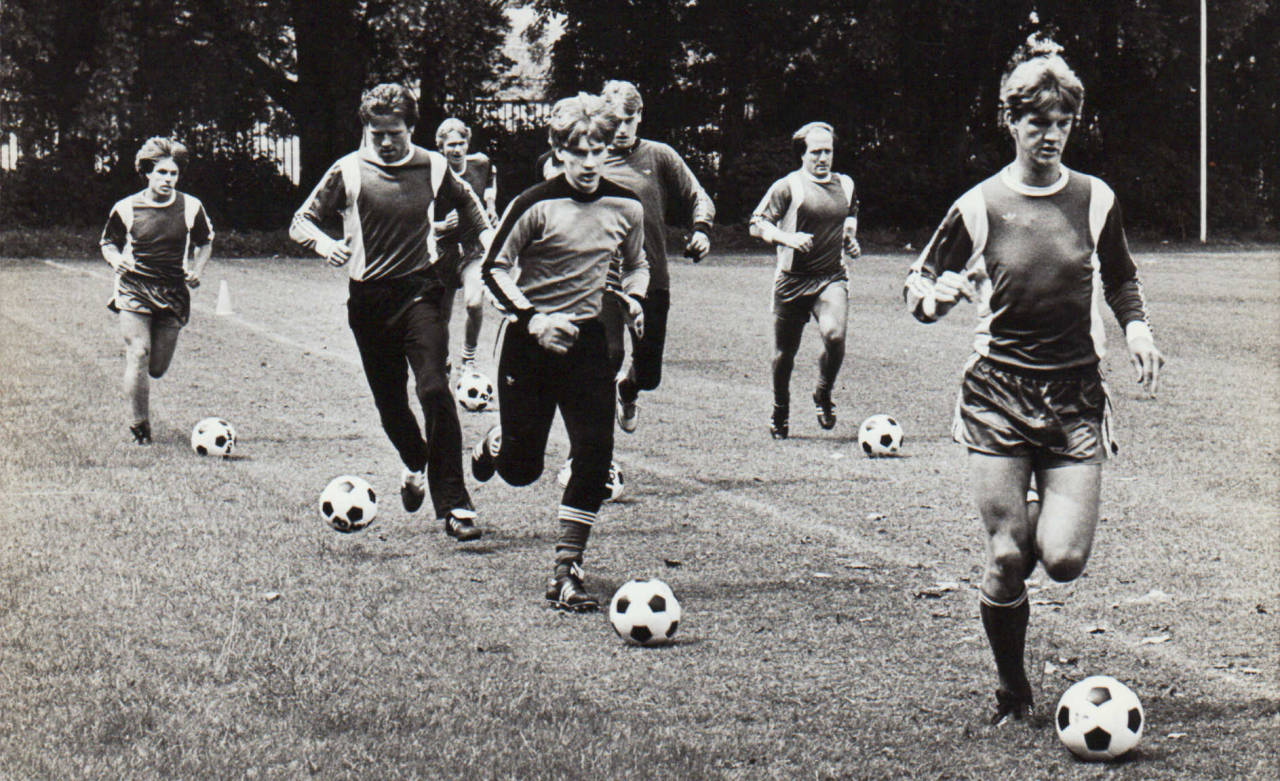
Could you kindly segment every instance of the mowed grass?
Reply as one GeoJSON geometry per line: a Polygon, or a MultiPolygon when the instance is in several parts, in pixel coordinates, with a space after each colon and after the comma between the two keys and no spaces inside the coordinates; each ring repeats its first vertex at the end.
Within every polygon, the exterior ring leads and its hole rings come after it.
{"type": "MultiPolygon", "coordinates": [[[[556,474],[568,447],[558,426],[541,482],[519,491],[496,481],[472,488],[487,536],[459,547],[424,513],[408,516],[397,502],[398,460],[380,429],[345,320],[343,276],[314,261],[214,259],[170,374],[152,387],[157,443],[147,450],[129,445],[118,383],[123,348],[105,304],[110,285],[103,263],[0,261],[0,480],[6,505],[0,546],[0,777],[25,778],[583,778],[1273,778],[1280,774],[1280,468],[1280,255],[1261,252],[1140,254],[1139,259],[1160,345],[1171,359],[1157,401],[1135,388],[1114,323],[1107,366],[1120,423],[1122,458],[1105,468],[1102,521],[1088,574],[1066,586],[1035,573],[1029,661],[1039,697],[1034,727],[987,728],[994,672],[975,608],[983,540],[966,484],[963,451],[948,439],[950,415],[974,320],[970,306],[927,328],[902,311],[900,286],[907,255],[865,257],[853,271],[848,358],[836,393],[840,425],[821,432],[808,406],[818,349],[809,329],[793,381],[792,440],[767,437],[770,261],[765,256],[725,256],[677,267],[664,386],[642,398],[641,430],[616,439],[629,493],[606,507],[588,551],[588,586],[604,599],[628,577],[661,576],[686,608],[676,644],[652,650],[623,646],[602,616],[568,616],[545,609],[541,594],[555,539],[556,474]],[[1117,767],[1078,763],[1057,743],[1049,713],[1068,683],[1097,672],[1127,681],[1143,700],[1148,720],[1144,742],[1117,767]],[[339,473],[365,475],[382,495],[377,524],[361,534],[339,535],[319,521],[315,497],[339,473]],[[856,451],[856,423],[871,413],[892,412],[908,433],[902,458],[869,460],[856,451]],[[240,437],[235,459],[199,459],[186,444],[191,425],[209,414],[231,419],[240,437]],[[212,315],[219,280],[227,280],[236,315],[212,315]]],[[[462,415],[468,445],[497,419],[485,413],[462,415]]]]}

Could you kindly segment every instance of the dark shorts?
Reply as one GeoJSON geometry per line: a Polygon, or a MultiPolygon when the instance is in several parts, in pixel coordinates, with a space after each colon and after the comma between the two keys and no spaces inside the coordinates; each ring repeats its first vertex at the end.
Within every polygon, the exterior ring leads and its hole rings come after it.
{"type": "Polygon", "coordinates": [[[1111,436],[1111,408],[1106,387],[1096,366],[1054,371],[1033,371],[999,364],[982,357],[975,357],[966,368],[953,422],[953,438],[973,451],[999,456],[1031,457],[1039,468],[1067,463],[1100,464],[1118,450],[1111,436]]]}
{"type": "Polygon", "coordinates": [[[106,306],[113,312],[129,312],[151,316],[155,325],[165,327],[183,327],[189,322],[191,299],[189,290],[184,282],[175,283],[143,277],[130,273],[117,275],[114,294],[106,306]]]}
{"type": "Polygon", "coordinates": [[[847,273],[843,269],[836,273],[829,275],[797,275],[779,271],[775,278],[773,309],[775,317],[786,320],[797,320],[806,322],[813,314],[817,301],[825,290],[832,285],[842,285],[847,295],[848,279],[847,273]]]}

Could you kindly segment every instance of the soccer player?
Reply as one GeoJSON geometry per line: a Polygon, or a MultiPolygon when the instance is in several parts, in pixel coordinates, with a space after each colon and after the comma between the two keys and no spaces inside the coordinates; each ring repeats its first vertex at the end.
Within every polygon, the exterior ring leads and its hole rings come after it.
{"type": "Polygon", "coordinates": [[[601,173],[608,179],[636,193],[642,202],[645,216],[645,252],[650,268],[649,288],[641,300],[644,312],[644,335],[632,340],[632,362],[627,374],[618,383],[618,425],[625,432],[635,432],[638,422],[638,398],[640,391],[652,391],[660,385],[670,300],[670,288],[665,227],[667,214],[680,215],[693,229],[684,251],[695,262],[709,253],[710,243],[708,233],[716,215],[713,203],[692,172],[676,151],[666,144],[638,137],[638,130],[643,115],[643,100],[635,84],[613,79],[604,85],[602,95],[620,119],[601,173]]]}
{"type": "Polygon", "coordinates": [[[534,482],[543,471],[545,448],[553,418],[558,408],[568,433],[573,469],[558,510],[559,531],[553,573],[544,596],[553,607],[578,612],[598,609],[598,601],[583,587],[583,553],[601,504],[608,495],[607,480],[613,452],[614,373],[609,366],[605,330],[600,318],[610,264],[616,253],[621,256],[620,290],[613,290],[633,317],[642,318],[641,305],[633,299],[648,288],[648,269],[644,256],[643,207],[635,194],[602,177],[603,163],[618,123],[601,96],[581,94],[556,102],[548,122],[549,141],[563,172],[523,192],[508,206],[482,267],[485,284],[503,310],[515,319],[504,331],[498,367],[500,422],[472,449],[472,473],[485,482],[496,472],[510,485],[523,486],[534,482]]]}
{"type": "MultiPolygon", "coordinates": [[[[435,223],[437,248],[449,268],[456,265],[460,268],[461,284],[466,312],[466,320],[461,360],[464,369],[475,369],[478,340],[483,323],[484,305],[484,289],[480,274],[481,249],[473,242],[469,247],[458,243],[458,213],[455,209],[435,223]]],[[[496,225],[497,169],[483,153],[469,153],[471,129],[458,118],[448,118],[439,125],[435,137],[437,148],[445,157],[452,173],[467,184],[484,200],[489,220],[496,225]]]]}
{"type": "Polygon", "coordinates": [[[775,348],[772,365],[774,402],[769,431],[776,440],[789,436],[790,380],[802,333],[810,317],[816,320],[823,345],[818,364],[819,378],[813,396],[818,422],[823,429],[833,429],[837,420],[831,392],[845,355],[848,297],[848,277],[846,261],[861,254],[857,240],[858,202],[852,178],[832,171],[836,134],[826,122],[810,122],[794,132],[792,139],[794,151],[802,166],[773,184],[751,216],[750,233],[777,247],[773,310],[774,316],[775,348]]]}
{"type": "Polygon", "coordinates": [[[418,115],[416,97],[400,84],[381,84],[364,93],[358,112],[363,127],[361,148],[335,161],[294,216],[290,237],[324,257],[332,267],[349,266],[348,321],[355,339],[383,428],[404,462],[400,493],[406,511],[415,512],[422,504],[429,485],[435,513],[449,535],[462,542],[480,537],[474,507],[463,481],[461,430],[446,371],[449,317],[457,278],[456,258],[432,263],[430,214],[458,210],[458,242],[488,241],[491,234],[482,205],[472,189],[448,173],[445,157],[413,145],[410,140],[418,115]],[[424,419],[421,430],[408,401],[407,379],[411,367],[424,419]],[[325,220],[341,214],[344,238],[335,241],[319,227],[325,220]]]}
{"type": "Polygon", "coordinates": [[[123,386],[133,420],[130,430],[137,445],[151,445],[153,435],[149,418],[150,379],[162,378],[172,361],[181,328],[190,320],[190,289],[198,288],[203,270],[211,256],[214,231],[200,200],[176,190],[176,184],[189,156],[185,145],[169,138],[151,137],[135,154],[135,169],[147,180],[147,188],[114,204],[100,240],[100,253],[116,272],[115,291],[107,307],[117,313],[126,350],[123,386]]]}
{"type": "Polygon", "coordinates": [[[1001,119],[1016,148],[1013,162],[957,199],[908,275],[903,296],[919,321],[932,323],[963,299],[976,302],[979,315],[974,354],[966,366],[953,426],[953,437],[968,448],[970,482],[986,531],[986,568],[980,591],[980,613],[998,670],[997,706],[992,724],[1027,717],[1034,702],[1023,659],[1029,611],[1025,581],[1039,561],[1053,580],[1070,582],[1081,574],[1089,556],[1098,519],[1101,465],[1115,449],[1111,436],[1111,407],[1098,367],[1105,348],[1101,305],[1104,300],[1122,326],[1139,382],[1154,395],[1164,359],[1154,343],[1135,265],[1130,255],[1115,194],[1102,180],[1066,168],[1061,161],[1065,145],[1082,112],[1084,88],[1053,42],[1032,36],[1016,53],[1000,83],[1001,119]],[[1033,475],[1039,492],[1028,492],[1033,475]]]}

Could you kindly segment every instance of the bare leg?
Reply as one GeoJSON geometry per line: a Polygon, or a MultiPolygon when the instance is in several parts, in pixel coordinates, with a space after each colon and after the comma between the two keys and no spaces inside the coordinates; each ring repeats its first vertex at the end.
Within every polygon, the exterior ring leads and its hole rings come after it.
{"type": "Polygon", "coordinates": [[[1082,573],[1090,555],[1099,515],[1101,472],[1101,464],[1071,464],[1042,470],[1038,477],[1041,492],[1042,508],[1035,530],[1035,548],[1046,571],[1054,580],[1064,582],[1074,580],[1082,573]]]}
{"type": "Polygon", "coordinates": [[[151,361],[152,345],[151,316],[122,310],[119,314],[120,329],[125,343],[125,363],[123,379],[123,390],[130,407],[133,424],[140,423],[149,419],[149,381],[148,374],[151,361]]]}

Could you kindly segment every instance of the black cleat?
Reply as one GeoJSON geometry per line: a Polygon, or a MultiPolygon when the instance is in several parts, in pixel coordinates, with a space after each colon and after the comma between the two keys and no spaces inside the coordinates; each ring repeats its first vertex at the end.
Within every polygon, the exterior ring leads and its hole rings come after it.
{"type": "Polygon", "coordinates": [[[831,430],[836,424],[837,420],[835,410],[835,406],[829,392],[823,394],[820,390],[815,390],[813,397],[818,422],[822,429],[831,430]]]}
{"type": "Polygon", "coordinates": [[[134,438],[135,444],[142,446],[147,446],[152,444],[152,433],[149,421],[144,420],[130,427],[129,429],[134,438]]]}
{"type": "Polygon", "coordinates": [[[781,406],[775,403],[773,409],[770,422],[770,432],[773,439],[787,439],[789,434],[789,407],[785,406],[781,406]]]}
{"type": "Polygon", "coordinates": [[[467,508],[454,508],[442,520],[445,532],[459,542],[469,542],[480,538],[482,534],[481,529],[474,524],[477,515],[474,510],[467,508]]]}
{"type": "Polygon", "coordinates": [[[494,474],[496,470],[496,456],[493,451],[500,447],[501,439],[501,430],[499,426],[494,426],[486,434],[473,448],[471,458],[471,467],[472,473],[476,480],[483,483],[488,481],[494,474]]]}
{"type": "Polygon", "coordinates": [[[549,581],[545,596],[550,606],[556,609],[571,612],[593,612],[599,609],[599,602],[586,591],[583,585],[583,572],[580,564],[573,562],[567,571],[562,572],[557,568],[558,573],[549,581]]]}
{"type": "Polygon", "coordinates": [[[402,473],[402,483],[400,489],[400,493],[404,509],[410,513],[415,512],[422,506],[425,496],[425,474],[421,471],[412,471],[405,467],[402,473]]]}
{"type": "Polygon", "coordinates": [[[1033,699],[1029,692],[1025,694],[1016,694],[1003,688],[996,689],[997,708],[990,720],[990,725],[999,726],[1007,724],[1012,721],[1029,722],[1033,709],[1033,699]]]}

